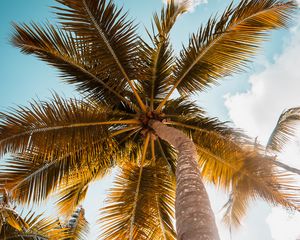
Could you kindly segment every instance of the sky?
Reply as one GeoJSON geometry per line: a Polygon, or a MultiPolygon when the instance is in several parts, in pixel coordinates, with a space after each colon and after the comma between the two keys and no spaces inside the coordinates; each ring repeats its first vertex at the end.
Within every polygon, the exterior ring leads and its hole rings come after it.
{"type": "MultiPolygon", "coordinates": [[[[300,106],[300,74],[299,67],[300,45],[300,17],[290,29],[274,32],[270,38],[270,42],[264,44],[263,49],[248,67],[248,72],[220,81],[220,85],[194,97],[196,101],[208,111],[209,115],[218,117],[224,121],[231,121],[233,125],[244,130],[253,138],[257,137],[261,143],[266,143],[267,139],[275,125],[278,117],[283,110],[291,107],[300,106]]],[[[72,86],[67,85],[60,81],[57,71],[31,56],[24,55],[10,45],[9,41],[12,31],[11,22],[36,22],[55,21],[54,17],[49,6],[55,5],[54,0],[0,0],[0,7],[0,111],[6,111],[11,107],[18,105],[26,105],[31,99],[49,99],[53,90],[67,97],[77,95],[72,86]]],[[[250,209],[240,229],[233,231],[231,240],[296,240],[300,233],[299,225],[300,221],[300,215],[287,212],[279,208],[272,208],[260,200],[251,204],[250,209]]],[[[220,13],[229,4],[231,0],[194,0],[189,12],[180,17],[171,35],[175,52],[179,52],[181,46],[187,42],[189,35],[197,30],[201,23],[205,22],[211,14],[220,13]]],[[[139,33],[145,38],[144,26],[149,27],[152,13],[159,10],[163,4],[163,0],[116,0],[117,4],[124,7],[139,26],[139,33]]],[[[89,239],[93,240],[98,236],[96,223],[98,211],[103,204],[105,194],[112,182],[112,177],[107,177],[100,182],[93,184],[88,192],[87,199],[83,204],[86,210],[86,215],[92,227],[89,239]]],[[[221,209],[226,200],[226,195],[219,191],[215,191],[211,186],[207,186],[218,223],[221,239],[230,240],[229,232],[221,222],[221,209]]],[[[300,140],[296,139],[286,149],[286,153],[279,156],[284,162],[300,169],[300,140]]],[[[47,206],[49,212],[55,213],[53,202],[50,201],[47,206]]]]}

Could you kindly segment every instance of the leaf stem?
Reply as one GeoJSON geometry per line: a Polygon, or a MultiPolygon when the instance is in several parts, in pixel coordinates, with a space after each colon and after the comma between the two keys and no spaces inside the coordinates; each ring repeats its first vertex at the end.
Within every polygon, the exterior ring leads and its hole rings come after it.
{"type": "Polygon", "coordinates": [[[135,195],[134,200],[134,205],[130,222],[130,226],[129,237],[130,240],[133,240],[133,230],[135,218],[137,204],[139,192],[140,192],[140,188],[142,177],[143,168],[144,162],[146,158],[146,155],[149,143],[150,137],[150,133],[148,133],[144,141],[144,144],[142,152],[142,157],[140,163],[140,168],[138,181],[135,195]]]}

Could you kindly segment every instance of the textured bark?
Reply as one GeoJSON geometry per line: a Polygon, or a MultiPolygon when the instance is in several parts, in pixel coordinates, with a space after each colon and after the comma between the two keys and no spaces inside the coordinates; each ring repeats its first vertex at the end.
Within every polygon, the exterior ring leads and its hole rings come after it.
{"type": "Polygon", "coordinates": [[[158,121],[152,120],[148,123],[159,137],[175,147],[178,152],[178,161],[176,171],[176,199],[175,204],[176,226],[178,240],[220,240],[214,216],[205,187],[202,181],[199,167],[197,163],[197,154],[195,145],[184,133],[174,128],[169,127],[158,121]]]}

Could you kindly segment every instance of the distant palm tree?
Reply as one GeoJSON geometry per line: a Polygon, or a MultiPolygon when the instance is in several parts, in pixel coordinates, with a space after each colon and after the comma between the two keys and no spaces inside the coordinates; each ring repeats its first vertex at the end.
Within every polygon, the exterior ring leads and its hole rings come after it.
{"type": "Polygon", "coordinates": [[[23,217],[15,211],[15,208],[9,200],[9,198],[5,191],[1,191],[0,208],[0,239],[9,240],[55,240],[59,239],[62,240],[77,240],[82,239],[86,236],[88,229],[88,225],[85,219],[84,214],[84,209],[80,207],[76,211],[72,216],[72,217],[67,224],[62,224],[59,219],[55,220],[50,218],[44,218],[41,213],[38,215],[33,212],[28,212],[26,216],[23,217]]]}
{"type": "Polygon", "coordinates": [[[20,240],[22,239],[31,240],[42,239],[40,240],[53,239],[62,239],[66,234],[65,230],[59,226],[59,221],[51,219],[41,218],[41,215],[36,215],[30,211],[25,218],[24,218],[17,213],[11,203],[9,202],[7,194],[3,191],[1,192],[0,209],[0,238],[5,240],[8,239],[20,240]]]}
{"type": "Polygon", "coordinates": [[[219,18],[212,18],[195,34],[191,35],[189,43],[175,58],[169,39],[170,32],[179,15],[187,11],[190,0],[178,5],[172,0],[162,9],[161,14],[154,14],[152,31],[148,31],[151,42],[147,43],[136,35],[136,28],[113,2],[102,0],[56,0],[64,6],[55,7],[60,21],[59,28],[50,24],[15,24],[15,33],[11,42],[27,54],[32,54],[60,70],[61,76],[67,83],[74,84],[79,92],[83,94],[83,100],[64,100],[55,94],[52,101],[33,102],[30,107],[20,107],[1,114],[0,133],[0,153],[18,154],[7,160],[0,177],[15,201],[25,203],[32,202],[37,203],[54,194],[59,196],[58,204],[62,214],[69,214],[84,199],[90,183],[103,177],[117,166],[120,171],[108,195],[107,204],[101,211],[101,239],[176,239],[176,232],[173,227],[174,209],[176,214],[177,240],[219,239],[213,213],[201,177],[232,193],[227,204],[226,221],[236,225],[245,213],[249,200],[261,197],[269,202],[293,209],[298,208],[299,200],[290,185],[290,177],[273,168],[260,147],[253,147],[253,143],[243,134],[214,118],[210,118],[199,106],[190,100],[191,95],[205,90],[222,78],[243,70],[266,37],[269,30],[286,27],[297,5],[292,1],[262,0],[243,0],[235,7],[231,4],[219,18]],[[170,98],[175,91],[179,91],[180,97],[170,98]]]}
{"type": "MultiPolygon", "coordinates": [[[[300,108],[298,107],[294,107],[296,108],[291,108],[284,111],[280,116],[275,127],[270,136],[266,147],[266,152],[270,154],[276,154],[282,151],[287,142],[295,135],[296,129],[296,125],[299,124],[300,118],[300,108]]],[[[276,165],[296,174],[300,175],[300,170],[289,166],[287,166],[283,163],[279,161],[276,161],[276,165]]]]}

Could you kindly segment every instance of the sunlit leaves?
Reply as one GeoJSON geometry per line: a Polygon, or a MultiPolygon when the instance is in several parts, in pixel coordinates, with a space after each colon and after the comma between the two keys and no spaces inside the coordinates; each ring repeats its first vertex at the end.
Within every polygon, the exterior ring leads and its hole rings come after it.
{"type": "MultiPolygon", "coordinates": [[[[12,43],[27,54],[32,54],[58,69],[63,80],[74,85],[88,100],[65,100],[55,95],[53,101],[34,101],[27,107],[18,107],[0,115],[0,154],[13,153],[1,167],[0,182],[9,192],[14,201],[23,203],[40,202],[48,198],[50,194],[57,196],[58,208],[63,215],[68,215],[84,200],[90,183],[103,177],[114,167],[119,167],[120,171],[110,192],[105,207],[101,210],[100,223],[102,227],[101,239],[175,239],[176,235],[173,227],[175,175],[177,153],[168,143],[158,138],[148,124],[153,118],[183,131],[191,137],[196,145],[203,179],[232,192],[227,211],[228,222],[238,224],[246,211],[249,201],[259,197],[275,205],[279,204],[287,208],[296,208],[299,202],[289,176],[274,169],[269,157],[264,155],[261,148],[255,144],[241,132],[214,118],[210,118],[203,109],[190,100],[190,94],[202,91],[222,78],[243,70],[265,40],[269,30],[286,27],[295,9],[295,3],[291,1],[271,0],[243,0],[234,7],[232,3],[220,17],[212,18],[191,37],[188,46],[176,57],[171,47],[170,32],[178,17],[185,12],[190,4],[188,0],[179,5],[170,0],[159,14],[154,14],[152,32],[148,31],[151,43],[141,40],[135,33],[136,28],[121,8],[111,1],[99,0],[56,0],[60,5],[55,9],[60,25],[16,24],[12,43]],[[176,99],[168,99],[176,89],[181,96],[176,99]]],[[[45,234],[51,239],[83,239],[87,232],[87,223],[84,217],[84,211],[76,212],[77,220],[71,220],[65,236],[59,235],[60,228],[53,227],[46,219],[38,223],[38,217],[29,216],[30,222],[45,234]]],[[[292,109],[282,115],[269,143],[269,149],[278,150],[293,133],[292,125],[298,118],[298,109],[292,109]]],[[[8,224],[19,231],[28,228],[22,222],[18,223],[14,211],[7,211],[5,216],[8,224]]]]}
{"type": "Polygon", "coordinates": [[[288,23],[292,12],[296,9],[296,4],[292,1],[261,0],[257,1],[242,0],[235,8],[231,6],[224,12],[220,18],[211,18],[206,25],[202,26],[197,33],[191,36],[189,44],[181,53],[177,61],[174,73],[174,85],[181,94],[189,94],[193,92],[205,90],[210,85],[217,82],[220,78],[228,76],[245,69],[246,65],[253,55],[258,51],[261,42],[265,40],[269,30],[285,27],[288,23]]]}
{"type": "Polygon", "coordinates": [[[85,217],[85,211],[82,207],[78,207],[74,213],[72,215],[67,224],[68,232],[68,240],[80,240],[87,239],[88,234],[89,230],[89,225],[85,217]]]}
{"type": "Polygon", "coordinates": [[[106,127],[100,123],[107,120],[112,120],[109,114],[113,111],[103,105],[94,104],[91,102],[86,102],[75,100],[65,100],[55,95],[54,100],[47,102],[32,102],[30,107],[21,107],[14,109],[9,113],[2,113],[0,120],[0,154],[2,155],[7,152],[16,152],[28,150],[33,150],[37,148],[45,154],[51,154],[57,151],[63,152],[67,150],[67,152],[75,150],[83,145],[99,141],[99,136],[102,136],[103,140],[108,144],[112,140],[104,139],[109,133],[106,127]]]}
{"type": "Polygon", "coordinates": [[[101,238],[110,239],[129,239],[130,229],[133,226],[133,239],[175,239],[175,234],[173,228],[172,218],[174,214],[173,212],[174,196],[174,183],[170,177],[166,168],[158,165],[154,166],[144,166],[141,173],[139,166],[129,165],[124,166],[120,173],[115,180],[114,187],[110,190],[106,205],[101,211],[101,219],[98,220],[102,226],[102,231],[101,238]],[[134,195],[138,192],[138,196],[134,195]]]}
{"type": "Polygon", "coordinates": [[[279,170],[269,161],[268,161],[270,157],[261,155],[255,152],[250,152],[245,160],[243,165],[239,171],[237,171],[234,177],[235,181],[233,181],[231,194],[229,200],[224,207],[226,210],[224,220],[229,225],[236,227],[240,225],[242,219],[245,215],[251,201],[259,199],[262,199],[274,206],[282,206],[291,210],[299,210],[299,189],[295,183],[294,176],[289,173],[279,170]]]}

